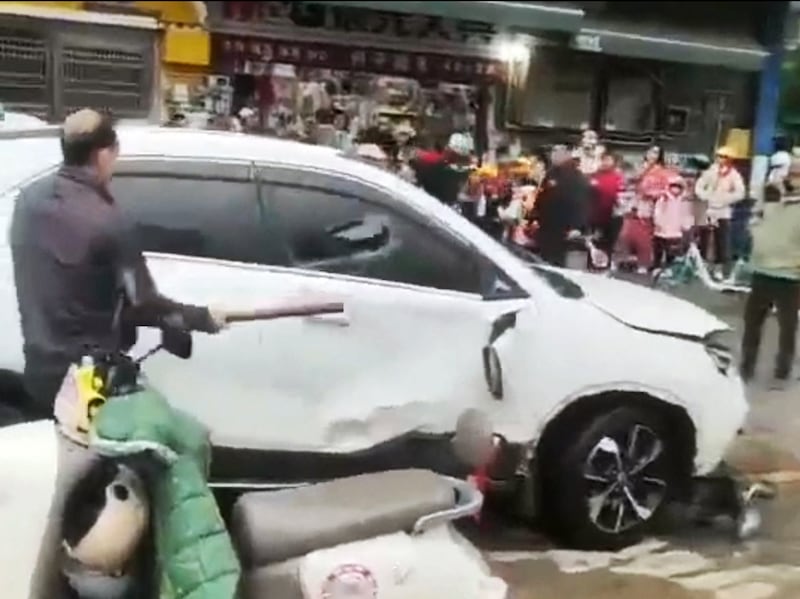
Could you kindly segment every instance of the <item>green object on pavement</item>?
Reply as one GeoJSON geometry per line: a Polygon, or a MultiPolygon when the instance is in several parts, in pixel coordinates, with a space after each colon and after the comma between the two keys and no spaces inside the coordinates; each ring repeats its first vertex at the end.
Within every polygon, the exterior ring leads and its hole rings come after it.
{"type": "Polygon", "coordinates": [[[155,538],[160,568],[160,599],[235,599],[241,570],[235,551],[214,497],[207,484],[211,448],[209,431],[193,417],[171,407],[164,397],[152,389],[145,387],[135,393],[110,399],[97,415],[90,446],[104,455],[122,456],[151,451],[167,466],[153,490],[154,504],[152,511],[155,525],[155,538]]]}

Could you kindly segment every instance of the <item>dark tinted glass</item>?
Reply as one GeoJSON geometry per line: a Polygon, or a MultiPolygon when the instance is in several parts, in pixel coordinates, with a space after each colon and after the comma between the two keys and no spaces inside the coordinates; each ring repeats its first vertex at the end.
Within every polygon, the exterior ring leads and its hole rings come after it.
{"type": "Polygon", "coordinates": [[[270,183],[265,191],[277,219],[277,225],[283,229],[295,265],[317,270],[442,289],[480,293],[480,284],[477,263],[468,250],[442,232],[421,225],[409,218],[376,203],[368,202],[352,196],[304,186],[277,185],[270,183]]]}
{"type": "Polygon", "coordinates": [[[157,252],[244,262],[260,262],[264,256],[264,246],[259,227],[259,216],[254,183],[214,180],[198,180],[136,175],[115,177],[110,187],[123,212],[136,223],[139,241],[144,251],[157,252]]]}

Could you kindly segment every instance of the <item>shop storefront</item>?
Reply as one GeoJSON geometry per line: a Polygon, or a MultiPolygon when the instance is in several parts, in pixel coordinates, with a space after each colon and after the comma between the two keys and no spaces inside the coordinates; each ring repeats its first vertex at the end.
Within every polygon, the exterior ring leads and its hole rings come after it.
{"type": "Polygon", "coordinates": [[[81,10],[83,3],[69,3],[64,7],[49,3],[0,3],[0,99],[8,110],[26,112],[50,120],[58,120],[71,111],[86,106],[108,110],[123,118],[147,118],[152,107],[157,51],[158,22],[151,17],[94,13],[81,10]]]}
{"type": "MultiPolygon", "coordinates": [[[[468,131],[479,137],[486,137],[489,91],[505,78],[504,64],[490,51],[491,31],[470,34],[484,39],[482,43],[471,44],[440,37],[438,45],[427,23],[416,18],[417,34],[402,26],[376,31],[369,20],[361,22],[361,32],[356,21],[336,20],[336,8],[317,5],[308,13],[286,5],[303,3],[261,3],[261,10],[251,10],[260,3],[226,2],[212,33],[212,61],[214,74],[227,76],[233,91],[232,111],[237,114],[243,106],[254,110],[261,130],[278,135],[305,138],[323,130],[341,115],[337,122],[345,124],[351,135],[374,126],[411,132],[430,142],[444,139],[454,132],[468,131]]],[[[439,27],[459,28],[458,24],[444,24],[438,19],[439,27]]]]}
{"type": "Polygon", "coordinates": [[[206,26],[207,9],[204,2],[180,1],[153,1],[140,0],[130,3],[134,9],[156,16],[161,26],[160,47],[159,104],[158,122],[166,122],[179,113],[199,126],[205,126],[209,116],[208,95],[210,67],[210,35],[206,26]]]}
{"type": "Polygon", "coordinates": [[[583,128],[594,128],[617,149],[632,148],[638,152],[655,140],[679,155],[713,152],[714,147],[725,142],[731,130],[754,128],[755,98],[759,75],[768,54],[762,30],[768,3],[741,2],[735,11],[720,10],[718,2],[679,3],[675,2],[648,3],[634,2],[594,3],[579,3],[586,11],[580,30],[570,37],[569,44],[538,49],[526,66],[527,72],[506,122],[526,134],[534,144],[578,139],[583,128]]]}

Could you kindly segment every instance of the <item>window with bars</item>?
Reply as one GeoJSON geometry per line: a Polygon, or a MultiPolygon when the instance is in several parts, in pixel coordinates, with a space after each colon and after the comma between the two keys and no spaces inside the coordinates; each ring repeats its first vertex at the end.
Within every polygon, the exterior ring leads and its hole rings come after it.
{"type": "Polygon", "coordinates": [[[531,61],[518,111],[521,115],[518,122],[525,125],[562,128],[580,129],[591,126],[597,67],[595,57],[587,54],[548,48],[543,48],[538,50],[531,61]]]}
{"type": "Polygon", "coordinates": [[[47,45],[44,39],[30,32],[0,29],[0,100],[7,109],[46,114],[49,103],[48,92],[48,76],[47,45]]]}
{"type": "Polygon", "coordinates": [[[76,47],[66,46],[61,55],[61,74],[63,82],[63,100],[65,112],[88,106],[99,109],[109,110],[119,117],[136,117],[145,115],[149,107],[149,71],[147,57],[142,53],[111,50],[104,48],[76,47]]]}

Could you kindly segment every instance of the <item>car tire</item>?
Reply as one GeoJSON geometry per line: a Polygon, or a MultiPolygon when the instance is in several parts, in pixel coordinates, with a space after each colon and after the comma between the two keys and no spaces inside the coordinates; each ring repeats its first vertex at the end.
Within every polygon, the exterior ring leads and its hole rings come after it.
{"type": "Polygon", "coordinates": [[[687,467],[667,423],[656,411],[625,406],[621,406],[590,417],[563,436],[541,466],[543,474],[542,496],[545,517],[557,539],[568,547],[591,550],[616,550],[639,542],[662,510],[675,495],[687,467]]]}

